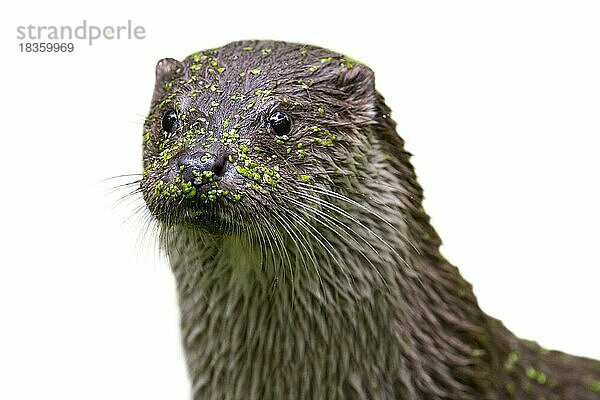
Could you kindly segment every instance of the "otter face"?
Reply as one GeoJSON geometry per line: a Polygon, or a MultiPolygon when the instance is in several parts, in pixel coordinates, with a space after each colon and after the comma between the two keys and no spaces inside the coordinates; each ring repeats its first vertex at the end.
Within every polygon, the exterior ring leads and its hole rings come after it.
{"type": "Polygon", "coordinates": [[[171,59],[161,59],[156,68],[156,84],[149,113],[144,125],[142,190],[148,207],[158,220],[168,225],[184,224],[213,229],[226,229],[238,226],[238,221],[251,222],[270,218],[276,209],[285,209],[294,198],[294,193],[306,186],[331,187],[331,175],[355,169],[357,155],[367,140],[362,128],[373,123],[376,97],[371,69],[343,56],[321,48],[278,42],[236,42],[219,49],[195,53],[181,62],[171,59]]]}

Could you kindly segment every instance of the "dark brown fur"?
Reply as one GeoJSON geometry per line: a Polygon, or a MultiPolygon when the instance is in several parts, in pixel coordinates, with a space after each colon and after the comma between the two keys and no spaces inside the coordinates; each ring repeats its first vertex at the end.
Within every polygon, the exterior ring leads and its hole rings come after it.
{"type": "Polygon", "coordinates": [[[453,399],[458,400],[495,399],[600,400],[600,362],[544,350],[534,343],[518,339],[498,321],[481,312],[471,287],[439,253],[441,242],[422,207],[423,193],[383,97],[375,90],[373,73],[368,67],[325,49],[287,42],[234,42],[222,48],[198,53],[180,63],[167,59],[157,67],[157,83],[145,129],[143,194],[148,207],[161,226],[161,236],[177,281],[181,310],[183,340],[195,399],[453,399]],[[194,193],[179,174],[178,164],[185,157],[201,157],[206,153],[228,155],[231,170],[221,182],[196,182],[194,193]],[[286,111],[294,121],[290,138],[278,140],[265,122],[274,108],[286,111]],[[176,108],[180,117],[178,130],[170,136],[160,129],[161,116],[170,108],[176,108]]]}

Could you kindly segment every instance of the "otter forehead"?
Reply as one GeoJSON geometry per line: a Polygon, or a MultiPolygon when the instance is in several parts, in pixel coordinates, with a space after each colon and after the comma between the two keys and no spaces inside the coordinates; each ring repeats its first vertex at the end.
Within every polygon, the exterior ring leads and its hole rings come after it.
{"type": "MultiPolygon", "coordinates": [[[[158,107],[163,107],[176,100],[179,107],[195,108],[210,116],[226,116],[244,119],[260,111],[262,105],[279,101],[299,101],[307,97],[311,87],[321,92],[328,88],[325,83],[341,73],[341,69],[352,68],[353,61],[342,55],[318,47],[280,42],[235,42],[219,49],[201,51],[191,55],[181,62],[168,59],[163,61],[165,66],[161,68],[160,63],[157,73],[157,81],[163,81],[164,89],[158,91],[162,101],[156,98],[158,107]]],[[[329,101],[335,100],[335,93],[331,92],[327,94],[332,97],[329,101]]],[[[325,97],[319,101],[328,102],[325,97]]]]}
{"type": "Polygon", "coordinates": [[[248,94],[261,90],[268,91],[273,89],[262,85],[272,86],[289,85],[286,91],[295,92],[305,90],[324,69],[328,74],[336,69],[345,67],[343,63],[352,62],[342,55],[328,50],[312,46],[279,42],[235,42],[218,49],[201,51],[188,56],[183,62],[185,68],[184,73],[187,78],[196,77],[206,84],[214,84],[220,88],[206,87],[214,93],[218,93],[219,88],[225,95],[234,95],[238,93],[248,94]]]}

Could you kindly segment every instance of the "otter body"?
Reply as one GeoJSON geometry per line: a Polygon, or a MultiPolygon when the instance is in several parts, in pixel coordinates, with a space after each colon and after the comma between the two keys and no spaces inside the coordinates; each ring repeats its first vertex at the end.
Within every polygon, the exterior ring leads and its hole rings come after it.
{"type": "Polygon", "coordinates": [[[367,66],[323,48],[282,42],[248,41],[196,53],[181,62],[166,58],[157,64],[157,81],[144,132],[144,175],[141,186],[145,201],[160,226],[161,243],[167,253],[176,279],[181,313],[182,339],[195,399],[547,399],[600,400],[600,362],[547,351],[510,333],[503,325],[480,310],[471,287],[439,253],[440,240],[423,209],[421,189],[383,97],[375,90],[373,73],[367,66]]]}

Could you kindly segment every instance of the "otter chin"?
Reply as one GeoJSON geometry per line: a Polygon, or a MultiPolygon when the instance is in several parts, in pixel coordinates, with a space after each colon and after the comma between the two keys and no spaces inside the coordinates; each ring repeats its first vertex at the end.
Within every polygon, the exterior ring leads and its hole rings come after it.
{"type": "Polygon", "coordinates": [[[499,321],[481,311],[471,286],[440,252],[441,241],[422,205],[423,192],[383,95],[376,90],[374,72],[366,65],[347,56],[317,46],[271,41],[240,41],[219,48],[196,52],[182,61],[166,58],[157,63],[155,88],[144,127],[142,194],[159,228],[161,245],[168,257],[176,281],[181,317],[181,334],[194,399],[414,399],[497,400],[501,399],[600,400],[600,362],[547,349],[518,338],[499,321]]]}

